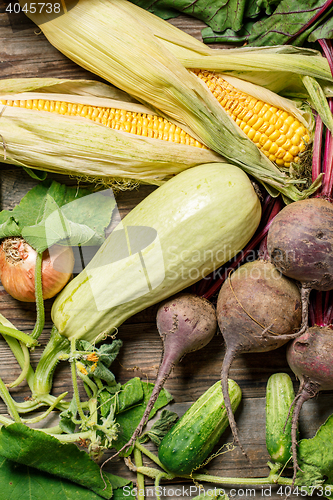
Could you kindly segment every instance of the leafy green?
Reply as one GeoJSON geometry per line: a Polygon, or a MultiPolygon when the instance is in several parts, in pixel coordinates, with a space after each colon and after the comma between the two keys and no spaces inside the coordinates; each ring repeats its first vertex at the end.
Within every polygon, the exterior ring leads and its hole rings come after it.
{"type": "Polygon", "coordinates": [[[60,418],[59,425],[63,432],[68,433],[74,433],[76,428],[76,423],[74,422],[76,419],[78,409],[77,406],[76,399],[73,395],[73,397],[69,406],[68,409],[60,413],[60,418]]]}
{"type": "Polygon", "coordinates": [[[321,39],[333,39],[333,17],[330,17],[325,21],[317,28],[310,34],[309,39],[308,37],[309,42],[314,42],[321,39]]]}
{"type": "Polygon", "coordinates": [[[86,452],[79,450],[75,444],[63,444],[55,438],[43,432],[29,428],[23,424],[14,423],[6,427],[2,427],[0,431],[0,455],[8,459],[21,464],[38,469],[44,472],[49,473],[74,482],[91,490],[102,497],[108,499],[112,496],[112,486],[106,474],[104,478],[107,485],[106,489],[100,473],[100,468],[89,456],[86,452]]]}
{"type": "Polygon", "coordinates": [[[114,361],[118,354],[122,345],[122,340],[113,340],[112,344],[106,343],[102,344],[101,347],[97,348],[90,343],[84,340],[80,340],[77,345],[77,355],[79,356],[81,350],[81,362],[84,366],[87,373],[86,374],[105,381],[109,385],[115,385],[116,383],[114,374],[109,369],[113,361],[114,361]]]}
{"type": "MultiPolygon", "coordinates": [[[[297,473],[296,484],[311,487],[323,485],[326,481],[329,484],[333,484],[333,447],[328,444],[333,442],[333,416],[332,414],[319,429],[314,437],[310,439],[303,439],[298,444],[298,460],[300,469],[297,473]]],[[[333,498],[333,493],[332,495],[326,498],[333,498]]]]}
{"type": "MultiPolygon", "coordinates": [[[[282,0],[275,11],[269,17],[262,21],[258,21],[254,26],[248,39],[249,44],[252,46],[277,45],[290,43],[301,46],[307,41],[309,35],[322,21],[322,16],[317,20],[316,16],[320,14],[323,8],[327,2],[320,0],[310,0],[305,4],[303,0],[282,0]],[[301,30],[305,30],[300,34],[298,34],[301,30]],[[306,30],[304,26],[309,26],[306,30]]],[[[332,7],[326,10],[324,15],[330,15],[332,11],[332,7]]]]}
{"type": "Polygon", "coordinates": [[[122,386],[120,391],[118,395],[118,398],[116,412],[119,413],[123,412],[140,402],[141,402],[144,396],[144,393],[141,380],[137,377],[131,379],[122,386]]]}
{"type": "MultiPolygon", "coordinates": [[[[141,403],[123,412],[116,415],[116,421],[120,426],[120,432],[117,441],[113,443],[115,448],[118,450],[128,442],[140,422],[150,397],[154,384],[145,382],[141,382],[142,384],[143,393],[144,397],[141,403]]],[[[173,399],[170,393],[166,389],[162,389],[160,394],[149,416],[150,419],[155,415],[158,410],[168,404],[173,399]]],[[[127,451],[126,455],[128,455],[127,451]]]]}
{"type": "MultiPolygon", "coordinates": [[[[72,482],[41,471],[37,469],[13,462],[3,457],[0,457],[0,485],[2,498],[8,500],[38,500],[46,498],[52,500],[99,500],[101,496],[77,484],[72,482]]],[[[109,474],[108,477],[113,489],[113,499],[118,500],[125,498],[123,492],[123,487],[127,485],[126,492],[126,497],[131,491],[131,481],[109,474]]]]}
{"type": "Polygon", "coordinates": [[[173,426],[179,418],[178,414],[174,412],[164,409],[161,413],[160,417],[152,426],[152,427],[140,436],[139,441],[141,443],[146,443],[149,439],[157,446],[159,446],[162,440],[166,434],[173,426]]]}
{"type": "Polygon", "coordinates": [[[66,186],[55,181],[46,180],[33,188],[24,196],[19,204],[12,211],[4,210],[0,213],[0,238],[11,236],[22,236],[36,251],[41,252],[56,243],[74,246],[79,245],[101,245],[105,238],[104,231],[110,222],[115,203],[114,197],[106,195],[102,192],[93,193],[91,189],[79,188],[75,186],[66,186]]]}
{"type": "Polygon", "coordinates": [[[0,485],[2,498],[8,500],[33,500],[45,498],[52,500],[97,500],[102,497],[85,488],[67,480],[58,478],[49,474],[44,473],[36,469],[20,464],[11,461],[0,456],[0,485]]]}
{"type": "Polygon", "coordinates": [[[185,0],[132,0],[132,2],[164,19],[175,17],[181,13],[187,14],[199,19],[208,25],[201,31],[204,43],[231,43],[246,42],[252,46],[276,45],[290,43],[300,46],[308,41],[313,42],[320,38],[333,38],[332,21],[332,11],[331,2],[324,0],[279,0],[196,0],[190,3],[185,0]],[[311,35],[314,30],[315,34],[311,35]]]}

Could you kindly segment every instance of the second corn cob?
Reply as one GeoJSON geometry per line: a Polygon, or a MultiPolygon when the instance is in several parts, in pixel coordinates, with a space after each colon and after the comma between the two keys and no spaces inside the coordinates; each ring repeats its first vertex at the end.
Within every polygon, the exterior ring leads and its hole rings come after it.
{"type": "Polygon", "coordinates": [[[288,168],[292,162],[300,163],[300,154],[303,153],[310,142],[310,134],[306,127],[296,117],[284,110],[254,97],[234,87],[219,75],[215,75],[211,72],[199,70],[192,70],[207,86],[228,114],[243,131],[271,161],[275,163],[279,166],[288,168]]]}

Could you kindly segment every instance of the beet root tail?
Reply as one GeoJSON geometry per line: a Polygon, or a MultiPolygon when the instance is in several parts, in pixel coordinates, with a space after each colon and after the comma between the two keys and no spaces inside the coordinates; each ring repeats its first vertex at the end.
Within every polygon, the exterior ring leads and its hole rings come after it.
{"type": "Polygon", "coordinates": [[[250,460],[239,438],[237,425],[235,419],[232,408],[228,387],[228,379],[230,367],[236,355],[236,351],[229,351],[227,350],[223,361],[221,373],[221,380],[222,392],[225,406],[227,414],[229,420],[229,424],[233,435],[234,443],[239,446],[243,454],[249,462],[250,460]]]}
{"type": "Polygon", "coordinates": [[[312,382],[303,379],[296,396],[292,405],[293,405],[295,401],[294,413],[293,411],[291,430],[292,446],[293,470],[293,474],[292,487],[293,487],[297,476],[297,472],[301,470],[298,464],[297,451],[297,433],[298,423],[300,412],[304,402],[316,396],[319,391],[319,387],[312,382]]]}

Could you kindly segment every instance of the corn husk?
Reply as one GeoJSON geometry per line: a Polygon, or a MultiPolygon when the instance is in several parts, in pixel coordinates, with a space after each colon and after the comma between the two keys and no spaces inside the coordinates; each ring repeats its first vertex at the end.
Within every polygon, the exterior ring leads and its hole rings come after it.
{"type": "MultiPolygon", "coordinates": [[[[34,168],[46,171],[83,177],[89,180],[100,180],[107,184],[114,179],[125,179],[159,185],[164,181],[183,170],[198,164],[224,161],[221,156],[209,150],[165,141],[157,139],[152,139],[114,130],[81,117],[70,117],[53,113],[0,105],[0,161],[29,168],[34,168]]],[[[17,79],[0,81],[0,99],[46,99],[117,108],[152,114],[151,110],[127,97],[127,102],[118,98],[126,98],[126,94],[107,85],[96,82],[48,79],[17,79]]]]}
{"type": "MultiPolygon", "coordinates": [[[[50,19],[46,16],[29,14],[30,18],[38,24],[49,41],[62,52],[78,64],[100,76],[144,103],[182,124],[186,124],[206,146],[226,158],[263,183],[272,194],[277,195],[280,191],[288,198],[295,200],[308,196],[315,188],[301,192],[293,185],[303,181],[294,179],[287,173],[283,172],[264,156],[232,120],[200,79],[186,69],[185,59],[181,60],[180,51],[188,58],[191,53],[193,66],[205,68],[201,63],[212,57],[204,45],[173,27],[164,28],[165,23],[125,0],[80,0],[77,4],[63,15],[50,19]],[[179,42],[176,36],[179,32],[179,42]]],[[[331,81],[325,66],[316,71],[323,78],[331,81]]],[[[248,50],[243,59],[248,62],[253,52],[248,50]]],[[[225,50],[223,60],[228,56],[230,65],[230,52],[225,50]]],[[[259,70],[259,58],[256,54],[257,65],[255,71],[259,70]]],[[[287,71],[292,71],[290,62],[287,71]]],[[[286,54],[276,54],[282,57],[286,54]]]]}

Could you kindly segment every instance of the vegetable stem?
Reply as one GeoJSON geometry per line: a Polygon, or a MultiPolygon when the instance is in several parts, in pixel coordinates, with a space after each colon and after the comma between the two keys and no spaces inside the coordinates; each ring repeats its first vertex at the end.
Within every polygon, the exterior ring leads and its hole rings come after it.
{"type": "MultiPolygon", "coordinates": [[[[137,496],[137,500],[145,500],[145,485],[144,476],[141,472],[137,472],[137,489],[138,493],[137,496]]],[[[134,457],[134,459],[136,467],[141,467],[143,466],[142,455],[141,451],[136,447],[135,446],[133,451],[134,457]]]]}
{"type": "Polygon", "coordinates": [[[35,326],[30,336],[34,339],[38,339],[42,332],[45,324],[45,315],[43,294],[42,283],[42,267],[43,253],[39,252],[36,257],[35,272],[35,290],[36,310],[37,316],[35,326]]]}
{"type": "Polygon", "coordinates": [[[57,397],[49,408],[42,414],[34,418],[30,419],[22,419],[22,422],[29,424],[37,423],[46,418],[57,405],[68,393],[68,390],[57,397]]]}
{"type": "Polygon", "coordinates": [[[9,413],[13,419],[16,423],[21,423],[21,419],[17,410],[15,403],[2,379],[0,377],[0,395],[7,407],[9,413]]]}
{"type": "Polygon", "coordinates": [[[156,455],[145,447],[137,440],[135,443],[135,448],[136,448],[143,453],[160,467],[165,471],[167,472],[165,468],[156,455]]]}
{"type": "Polygon", "coordinates": [[[47,434],[56,438],[61,442],[64,443],[75,443],[81,440],[89,440],[91,436],[91,430],[87,431],[75,433],[67,434],[62,434],[54,433],[54,434],[47,432],[47,429],[38,428],[36,430],[47,433],[47,434]]]}
{"type": "MultiPolygon", "coordinates": [[[[78,386],[77,381],[77,376],[76,372],[77,368],[77,363],[74,356],[71,356],[71,362],[70,360],[71,369],[72,381],[74,396],[76,403],[77,409],[80,417],[82,421],[82,423],[85,423],[86,419],[85,415],[82,408],[80,398],[78,386]]],[[[76,340],[75,338],[70,341],[71,350],[71,354],[75,352],[76,348],[76,340]]]]}
{"type": "Polygon", "coordinates": [[[50,393],[52,385],[52,378],[55,368],[61,357],[61,355],[68,354],[69,350],[69,343],[68,339],[60,335],[55,326],[53,326],[51,332],[49,341],[44,350],[35,371],[35,374],[33,386],[33,396],[37,399],[41,396],[47,395],[50,393]]]}
{"type": "Polygon", "coordinates": [[[1,322],[0,325],[0,333],[3,334],[7,335],[21,341],[22,342],[28,347],[35,347],[37,344],[37,340],[34,339],[29,335],[15,328],[10,328],[12,327],[4,326],[1,322]]]}
{"type": "Polygon", "coordinates": [[[19,376],[16,380],[9,384],[8,383],[6,387],[13,388],[17,386],[26,379],[28,374],[31,369],[30,360],[30,354],[29,350],[25,344],[21,342],[20,343],[21,347],[24,358],[23,366],[21,366],[22,370],[20,375],[19,376]]]}
{"type": "MultiPolygon", "coordinates": [[[[25,353],[23,350],[26,345],[23,343],[21,343],[16,339],[10,336],[3,334],[3,338],[4,338],[16,359],[22,370],[26,372],[25,377],[31,390],[33,384],[34,372],[29,362],[27,366],[26,361],[25,353]]],[[[9,383],[8,387],[13,387],[13,385],[9,383]]]]}

